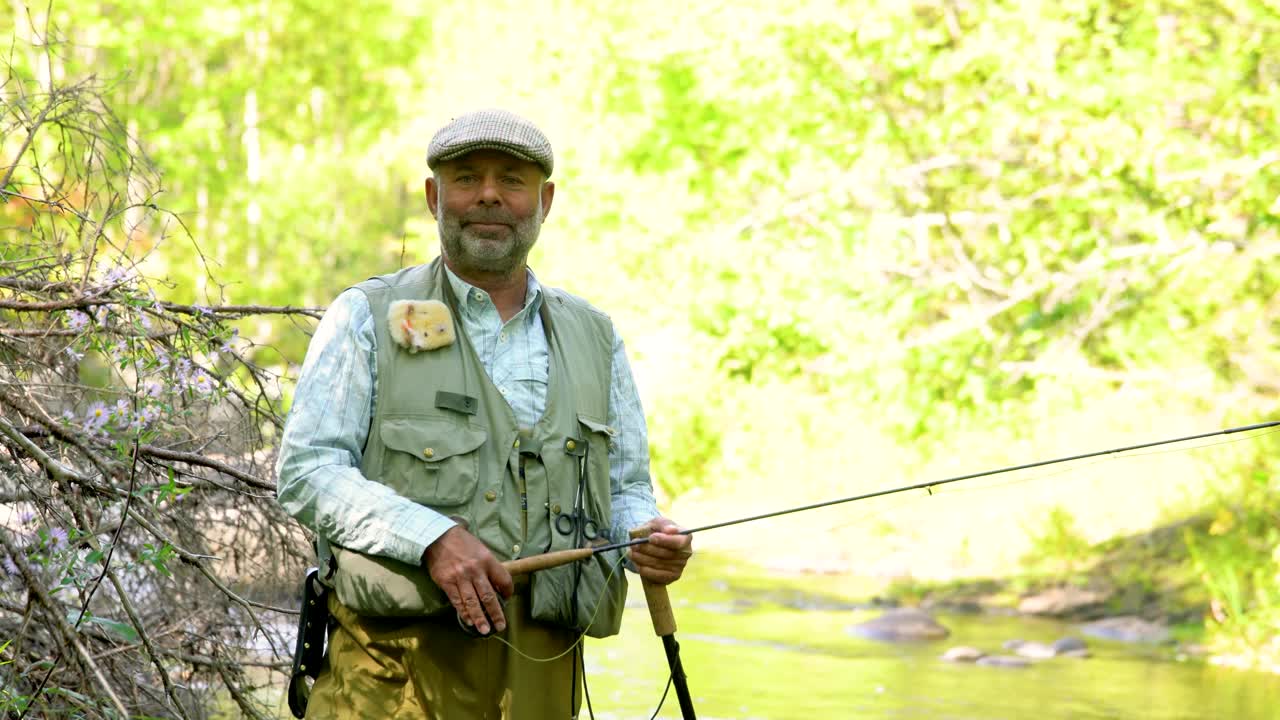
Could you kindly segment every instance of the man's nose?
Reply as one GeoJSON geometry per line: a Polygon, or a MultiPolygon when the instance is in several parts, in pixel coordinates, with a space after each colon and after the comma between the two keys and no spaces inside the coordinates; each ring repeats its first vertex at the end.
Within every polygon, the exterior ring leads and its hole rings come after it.
{"type": "Polygon", "coordinates": [[[499,191],[498,178],[490,177],[485,178],[480,189],[480,202],[484,204],[501,204],[501,197],[499,191]]]}

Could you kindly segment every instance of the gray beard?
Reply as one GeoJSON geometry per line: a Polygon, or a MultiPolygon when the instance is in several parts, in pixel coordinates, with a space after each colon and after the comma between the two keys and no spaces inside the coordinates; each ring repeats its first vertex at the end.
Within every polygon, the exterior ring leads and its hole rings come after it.
{"type": "Polygon", "coordinates": [[[513,218],[507,210],[485,211],[472,211],[461,217],[450,216],[441,202],[437,220],[437,226],[444,253],[456,270],[464,274],[469,272],[510,276],[524,267],[529,253],[539,237],[542,213],[542,204],[539,196],[537,212],[524,220],[496,233],[482,232],[463,227],[464,219],[469,222],[490,222],[513,224],[513,218]]]}

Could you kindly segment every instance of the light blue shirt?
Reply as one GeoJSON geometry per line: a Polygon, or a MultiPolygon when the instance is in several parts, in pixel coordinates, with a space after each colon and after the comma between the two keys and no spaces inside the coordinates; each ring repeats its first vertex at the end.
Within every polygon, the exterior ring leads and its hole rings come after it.
{"type": "MultiPolygon", "coordinates": [[[[416,566],[427,547],[454,524],[449,518],[397,494],[389,487],[362,476],[362,454],[377,399],[375,320],[363,293],[352,288],[339,295],[323,316],[309,345],[276,463],[278,500],[287,512],[328,541],[365,554],[387,556],[416,566]]],[[[487,293],[446,272],[458,302],[460,332],[465,332],[489,377],[504,396],[518,421],[532,427],[544,412],[549,371],[549,350],[538,310],[543,300],[542,288],[530,271],[525,307],[504,324],[487,293]]],[[[608,423],[619,431],[609,450],[612,505],[611,532],[615,541],[626,540],[627,531],[658,515],[650,481],[647,430],[643,411],[621,338],[615,329],[608,423]]]]}

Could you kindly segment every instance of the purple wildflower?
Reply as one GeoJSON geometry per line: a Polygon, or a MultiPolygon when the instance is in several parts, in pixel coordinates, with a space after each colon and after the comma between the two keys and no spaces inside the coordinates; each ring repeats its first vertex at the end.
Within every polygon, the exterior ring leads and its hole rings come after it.
{"type": "Polygon", "coordinates": [[[72,362],[80,362],[84,357],[84,353],[76,351],[73,346],[68,346],[64,351],[66,355],[70,358],[72,362]]]}
{"type": "Polygon", "coordinates": [[[90,406],[85,418],[84,428],[89,431],[94,431],[100,429],[106,424],[110,417],[110,413],[103,402],[97,401],[90,406]]]}
{"type": "Polygon", "coordinates": [[[231,335],[220,347],[220,352],[228,353],[232,353],[232,343],[238,338],[239,328],[234,328],[231,335]]]}
{"type": "Polygon", "coordinates": [[[110,312],[109,305],[104,304],[98,306],[93,313],[95,319],[98,325],[105,326],[110,312]]]}
{"type": "Polygon", "coordinates": [[[69,310],[67,316],[68,326],[74,330],[79,330],[85,327],[89,321],[89,316],[85,313],[78,310],[69,310]]]}
{"type": "Polygon", "coordinates": [[[103,278],[103,283],[107,285],[115,285],[129,280],[132,276],[132,272],[124,267],[116,266],[110,269],[103,278]]]}
{"type": "Polygon", "coordinates": [[[54,527],[49,529],[49,544],[52,549],[59,549],[68,546],[68,534],[66,529],[59,527],[54,527]]]}
{"type": "Polygon", "coordinates": [[[169,353],[162,348],[156,348],[155,353],[156,359],[159,367],[163,369],[169,367],[170,363],[169,353]]]}
{"type": "Polygon", "coordinates": [[[212,316],[213,314],[212,310],[208,306],[198,305],[193,305],[193,307],[196,311],[202,315],[208,316],[212,316]]]}
{"type": "Polygon", "coordinates": [[[139,416],[144,425],[149,425],[159,418],[160,414],[160,409],[154,405],[147,405],[142,410],[139,416]]]}
{"type": "Polygon", "coordinates": [[[145,386],[144,393],[147,397],[154,398],[160,396],[164,389],[163,384],[158,382],[147,382],[145,386]]]}
{"type": "Polygon", "coordinates": [[[194,375],[191,380],[191,387],[199,393],[203,395],[210,394],[213,390],[213,382],[207,373],[201,370],[194,375]]]}
{"type": "Polygon", "coordinates": [[[2,562],[4,570],[11,576],[16,576],[20,574],[20,571],[11,556],[6,556],[2,562]]]}
{"type": "Polygon", "coordinates": [[[19,518],[20,522],[25,525],[31,522],[35,517],[34,513],[30,511],[24,511],[19,518]]]}

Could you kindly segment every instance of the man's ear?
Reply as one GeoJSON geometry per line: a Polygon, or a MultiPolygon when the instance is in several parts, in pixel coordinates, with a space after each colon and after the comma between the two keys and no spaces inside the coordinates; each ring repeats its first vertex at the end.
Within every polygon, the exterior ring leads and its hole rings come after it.
{"type": "Polygon", "coordinates": [[[425,181],[424,190],[427,203],[430,212],[434,219],[437,217],[438,205],[438,191],[434,177],[427,177],[425,181]]]}
{"type": "Polygon", "coordinates": [[[548,181],[543,183],[541,190],[542,209],[542,219],[544,222],[550,211],[555,192],[555,186],[554,182],[548,181]]]}

